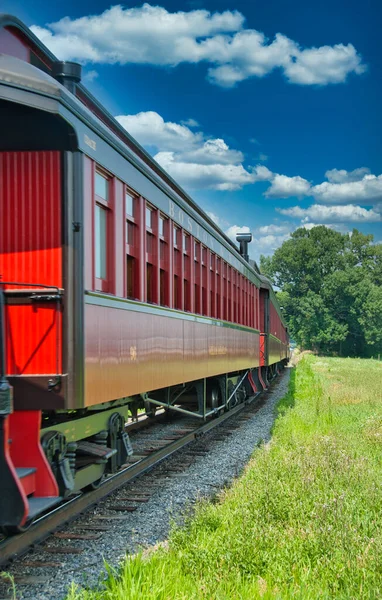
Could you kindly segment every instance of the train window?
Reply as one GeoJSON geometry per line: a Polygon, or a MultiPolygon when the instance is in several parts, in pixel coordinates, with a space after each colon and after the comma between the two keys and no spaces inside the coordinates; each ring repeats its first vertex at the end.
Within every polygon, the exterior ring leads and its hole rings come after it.
{"type": "Polygon", "coordinates": [[[196,283],[194,284],[195,302],[195,313],[201,314],[200,297],[200,286],[196,283]]]}
{"type": "Polygon", "coordinates": [[[96,203],[95,212],[95,275],[97,279],[107,280],[107,209],[96,203]]]}
{"type": "Polygon", "coordinates": [[[101,198],[106,201],[108,201],[108,191],[109,193],[108,185],[109,181],[108,180],[105,176],[98,172],[96,172],[95,175],[95,194],[101,198]]]}
{"type": "Polygon", "coordinates": [[[152,228],[152,210],[148,207],[146,207],[146,227],[150,229],[152,228]]]}
{"type": "Polygon", "coordinates": [[[135,220],[138,199],[132,195],[132,193],[126,190],[125,195],[125,208],[126,224],[125,233],[126,237],[125,241],[126,245],[126,267],[125,294],[127,298],[136,299],[139,297],[139,267],[138,256],[140,239],[138,225],[135,220]]]}
{"type": "Polygon", "coordinates": [[[135,291],[136,287],[135,282],[136,270],[136,266],[134,257],[126,255],[126,298],[135,298],[136,296],[135,291]]]}
{"type": "Polygon", "coordinates": [[[112,180],[107,177],[107,175],[96,170],[94,174],[94,271],[95,281],[94,283],[95,289],[106,292],[110,292],[110,280],[111,266],[110,262],[112,258],[110,251],[109,231],[111,226],[112,210],[111,184],[112,180]]]}
{"type": "Polygon", "coordinates": [[[174,299],[173,304],[175,309],[181,309],[181,293],[180,286],[181,282],[180,278],[176,275],[174,275],[174,283],[173,287],[174,299]]]}
{"type": "Polygon", "coordinates": [[[191,308],[191,304],[190,287],[188,279],[184,279],[184,310],[188,312],[190,312],[191,308]]]}
{"type": "Polygon", "coordinates": [[[134,217],[134,199],[130,194],[126,193],[125,198],[126,216],[129,216],[134,217]]]}
{"type": "Polygon", "coordinates": [[[146,238],[146,251],[148,254],[152,254],[153,252],[153,247],[154,243],[153,242],[154,238],[152,234],[148,232],[147,231],[146,238]]]}
{"type": "Polygon", "coordinates": [[[166,274],[165,270],[161,269],[160,270],[160,303],[163,307],[164,306],[168,305],[167,298],[166,276],[166,274]]]}
{"type": "Polygon", "coordinates": [[[165,223],[165,219],[161,216],[159,218],[159,234],[162,238],[164,235],[165,223]]]}
{"type": "Polygon", "coordinates": [[[135,225],[132,223],[128,221],[126,221],[126,244],[130,245],[134,245],[134,241],[135,225]]]}
{"type": "Polygon", "coordinates": [[[147,302],[152,304],[153,300],[153,296],[154,272],[153,265],[147,262],[146,269],[147,297],[147,302]]]}
{"type": "Polygon", "coordinates": [[[183,252],[188,253],[189,251],[189,247],[190,239],[188,235],[184,233],[183,236],[183,252]]]}

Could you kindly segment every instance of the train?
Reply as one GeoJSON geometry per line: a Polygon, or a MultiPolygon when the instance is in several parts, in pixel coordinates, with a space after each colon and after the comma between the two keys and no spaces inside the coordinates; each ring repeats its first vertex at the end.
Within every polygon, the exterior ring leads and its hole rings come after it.
{"type": "Polygon", "coordinates": [[[238,245],[231,241],[179,185],[148,154],[81,83],[81,65],[58,60],[21,21],[11,15],[0,15],[0,338],[0,527],[9,534],[26,530],[34,520],[79,491],[101,485],[106,476],[121,469],[133,451],[125,426],[129,416],[142,409],[151,418],[158,407],[206,421],[265,388],[288,360],[289,346],[288,330],[271,284],[247,256],[251,234],[238,234],[238,245]]]}

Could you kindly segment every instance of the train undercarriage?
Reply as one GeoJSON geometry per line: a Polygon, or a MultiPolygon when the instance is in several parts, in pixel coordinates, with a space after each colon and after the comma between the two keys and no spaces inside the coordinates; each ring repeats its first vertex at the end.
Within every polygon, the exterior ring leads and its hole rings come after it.
{"type": "Polygon", "coordinates": [[[284,365],[284,361],[270,367],[259,367],[240,372],[208,378],[109,403],[95,410],[87,409],[49,413],[40,411],[15,411],[10,414],[3,413],[0,417],[0,476],[6,491],[0,498],[0,527],[8,534],[22,532],[30,526],[35,518],[57,505],[64,499],[89,487],[99,487],[106,476],[115,473],[124,465],[133,451],[125,426],[129,418],[136,419],[139,411],[152,418],[159,407],[169,413],[182,413],[204,421],[231,409],[248,398],[266,389],[270,380],[278,374],[284,365]]]}

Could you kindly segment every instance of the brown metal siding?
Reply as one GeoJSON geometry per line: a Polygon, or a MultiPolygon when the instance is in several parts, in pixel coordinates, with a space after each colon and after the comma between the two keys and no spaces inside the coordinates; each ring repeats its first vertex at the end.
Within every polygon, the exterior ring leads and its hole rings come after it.
{"type": "Polygon", "coordinates": [[[90,405],[201,378],[259,365],[259,335],[255,332],[246,331],[152,314],[148,312],[139,312],[86,304],[85,309],[85,405],[90,405]]]}

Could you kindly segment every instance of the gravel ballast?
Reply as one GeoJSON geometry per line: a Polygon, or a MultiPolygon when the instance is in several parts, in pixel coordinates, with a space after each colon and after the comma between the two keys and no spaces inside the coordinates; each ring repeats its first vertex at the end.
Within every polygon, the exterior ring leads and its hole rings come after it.
{"type": "MultiPolygon", "coordinates": [[[[60,600],[64,598],[71,582],[86,586],[97,586],[105,573],[104,560],[116,568],[126,554],[131,554],[166,540],[172,520],[180,520],[182,514],[201,497],[212,497],[221,489],[231,483],[241,472],[259,443],[269,441],[275,416],[275,407],[280,399],[287,393],[290,373],[290,369],[286,369],[265,395],[265,402],[258,411],[245,420],[241,419],[239,428],[231,430],[229,435],[223,439],[213,440],[220,428],[213,430],[149,472],[123,487],[65,528],[63,531],[78,532],[90,524],[109,526],[108,530],[100,533],[97,540],[65,540],[50,538],[46,545],[58,547],[68,545],[83,549],[82,554],[51,554],[37,549],[7,570],[14,576],[17,590],[16,599],[60,600]],[[148,501],[139,503],[135,512],[128,513],[111,510],[111,506],[130,503],[123,500],[146,492],[151,495],[148,501]],[[35,561],[60,563],[60,567],[26,567],[22,562],[35,561]],[[176,469],[183,463],[190,465],[182,471],[176,469]],[[36,584],[27,580],[31,576],[36,579],[36,584]]],[[[5,592],[4,583],[0,583],[0,598],[12,598],[11,592],[5,592]]],[[[230,428],[231,420],[224,427],[230,428]]],[[[235,425],[234,417],[231,425],[235,425]]]]}

